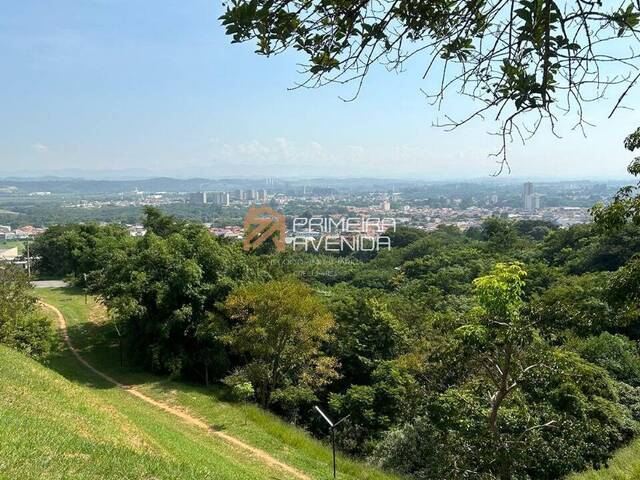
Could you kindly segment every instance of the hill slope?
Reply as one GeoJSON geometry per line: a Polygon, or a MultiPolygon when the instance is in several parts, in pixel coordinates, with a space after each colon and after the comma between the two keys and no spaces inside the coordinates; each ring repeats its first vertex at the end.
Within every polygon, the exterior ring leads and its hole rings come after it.
{"type": "MultiPolygon", "coordinates": [[[[113,385],[78,362],[65,345],[61,344],[59,353],[50,360],[46,368],[6,348],[0,352],[0,437],[13,439],[9,444],[0,445],[0,478],[51,478],[238,479],[290,479],[290,475],[198,427],[191,425],[113,385]]],[[[117,336],[105,313],[90,296],[86,305],[82,293],[68,289],[45,289],[37,291],[43,300],[56,306],[64,315],[73,344],[91,365],[120,382],[132,386],[147,397],[175,408],[201,420],[214,429],[241,441],[317,480],[332,479],[330,448],[275,416],[253,405],[241,405],[230,401],[220,387],[205,387],[173,381],[119,365],[117,336]]],[[[390,480],[398,478],[341,456],[338,461],[338,479],[390,480]]]]}
{"type": "Polygon", "coordinates": [[[617,451],[609,463],[608,468],[597,470],[592,470],[572,475],[567,480],[632,480],[640,478],[640,439],[636,439],[628,446],[617,451]]]}
{"type": "MultiPolygon", "coordinates": [[[[98,391],[72,383],[60,375],[17,352],[0,345],[0,436],[4,439],[0,444],[0,478],[41,479],[149,478],[166,479],[265,479],[265,465],[242,457],[230,446],[188,426],[178,424],[171,418],[136,401],[117,389],[98,391]]],[[[266,478],[285,478],[275,470],[266,478]]]]}
{"type": "MultiPolygon", "coordinates": [[[[111,385],[79,363],[64,346],[48,366],[44,366],[11,349],[0,347],[0,479],[176,479],[248,479],[286,479],[288,474],[269,466],[199,428],[191,426],[111,385]]],[[[316,479],[330,479],[330,450],[301,431],[256,406],[245,406],[226,401],[223,389],[195,386],[120,367],[112,330],[104,314],[90,297],[87,306],[79,293],[66,289],[40,290],[42,297],[62,310],[71,328],[70,335],[83,356],[101,370],[125,383],[132,384],[145,395],[191,413],[219,429],[260,449],[316,479]]],[[[622,480],[640,478],[640,439],[617,453],[610,463],[610,468],[571,475],[570,480],[622,480]]],[[[342,457],[339,461],[339,479],[390,480],[394,477],[342,457]]]]}

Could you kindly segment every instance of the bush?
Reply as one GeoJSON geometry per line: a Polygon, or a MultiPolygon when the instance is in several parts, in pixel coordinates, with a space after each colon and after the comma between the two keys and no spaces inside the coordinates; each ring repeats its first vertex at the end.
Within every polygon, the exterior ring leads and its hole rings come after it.
{"type": "Polygon", "coordinates": [[[585,359],[595,364],[604,368],[612,374],[616,379],[633,386],[640,386],[640,353],[638,347],[635,342],[622,335],[615,335],[605,332],[598,336],[592,337],[582,340],[575,340],[571,346],[585,359]]]}
{"type": "Polygon", "coordinates": [[[16,349],[38,359],[46,357],[51,350],[54,340],[54,331],[50,321],[39,309],[33,292],[33,288],[24,272],[13,266],[1,266],[0,271],[0,343],[16,349]]]}

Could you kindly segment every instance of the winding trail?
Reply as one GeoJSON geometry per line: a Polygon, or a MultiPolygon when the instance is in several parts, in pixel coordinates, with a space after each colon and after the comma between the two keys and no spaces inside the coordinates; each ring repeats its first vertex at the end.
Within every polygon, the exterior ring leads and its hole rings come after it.
{"type": "Polygon", "coordinates": [[[266,465],[287,474],[287,478],[295,478],[301,480],[312,480],[312,478],[291,466],[281,462],[264,451],[254,447],[235,437],[226,433],[214,430],[204,421],[172,406],[154,399],[137,390],[134,386],[122,384],[112,377],[97,369],[84,359],[73,345],[69,336],[65,318],[58,308],[50,304],[40,301],[41,305],[53,311],[57,316],[59,328],[69,349],[79,362],[101,378],[143,401],[179,418],[188,424],[202,429],[245,452],[266,465]]]}

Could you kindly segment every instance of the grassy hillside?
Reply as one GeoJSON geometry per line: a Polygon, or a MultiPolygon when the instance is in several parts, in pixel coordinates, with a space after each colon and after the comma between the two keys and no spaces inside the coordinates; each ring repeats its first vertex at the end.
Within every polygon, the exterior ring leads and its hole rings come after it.
{"type": "Polygon", "coordinates": [[[627,447],[618,451],[610,462],[608,468],[595,471],[593,470],[570,476],[567,480],[631,480],[640,478],[640,439],[637,439],[627,447]]]}
{"type": "MultiPolygon", "coordinates": [[[[71,410],[77,398],[94,405],[101,405],[124,423],[112,422],[105,426],[99,423],[101,416],[84,405],[80,411],[91,412],[91,421],[79,420],[78,425],[88,425],[87,430],[103,432],[111,448],[126,448],[120,455],[127,455],[126,464],[138,465],[134,478],[213,478],[218,479],[285,478],[280,471],[271,472],[212,436],[182,423],[170,415],[144,403],[107,383],[85,368],[61,345],[59,354],[48,365],[72,383],[58,375],[5,350],[1,353],[31,365],[28,370],[46,376],[46,385],[55,380],[56,389],[51,396],[35,390],[42,382],[36,379],[30,380],[31,387],[24,393],[36,398],[54,398],[62,403],[59,409],[47,406],[49,412],[61,411],[58,419],[62,427],[67,426],[64,412],[78,413],[78,409],[71,410]]],[[[331,478],[331,451],[327,446],[269,413],[253,405],[241,405],[228,400],[220,387],[209,388],[172,381],[120,365],[117,338],[104,310],[90,298],[85,306],[83,295],[70,289],[44,289],[37,292],[46,301],[57,306],[66,317],[72,341],[90,363],[123,383],[131,384],[147,395],[187,410],[216,428],[232,435],[319,480],[331,478]]],[[[113,455],[81,451],[89,457],[55,455],[58,472],[64,472],[64,464],[93,469],[82,478],[94,478],[98,472],[102,478],[119,478],[118,464],[113,455]],[[79,463],[78,458],[92,458],[95,453],[95,461],[79,463]]],[[[341,456],[338,461],[339,479],[383,480],[397,478],[341,456]]],[[[15,473],[20,459],[25,457],[31,435],[21,434],[24,444],[21,453],[13,453],[15,473]]],[[[43,451],[57,450],[56,439],[61,435],[47,435],[50,439],[43,451]]],[[[9,389],[15,388],[16,379],[2,375],[0,381],[9,389]]],[[[27,412],[14,412],[15,418],[22,418],[27,412]]],[[[44,458],[42,454],[33,454],[33,458],[44,458]]],[[[14,372],[21,368],[10,368],[14,372]]]]}
{"type": "MultiPolygon", "coordinates": [[[[0,479],[122,479],[126,478],[149,479],[265,479],[264,465],[241,458],[231,447],[194,428],[176,424],[174,419],[150,408],[118,389],[95,390],[75,384],[49,369],[10,349],[0,345],[0,479]]],[[[283,478],[276,472],[270,472],[269,478],[283,478]]]]}

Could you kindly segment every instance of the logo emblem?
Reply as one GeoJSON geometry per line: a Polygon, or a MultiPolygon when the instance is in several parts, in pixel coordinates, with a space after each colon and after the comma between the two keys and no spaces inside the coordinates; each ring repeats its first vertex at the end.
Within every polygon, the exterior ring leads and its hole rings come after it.
{"type": "Polygon", "coordinates": [[[259,207],[254,206],[250,207],[244,220],[244,230],[243,249],[246,251],[254,250],[271,237],[278,251],[283,251],[285,248],[285,237],[286,233],[285,216],[269,207],[263,206],[259,207]]]}

